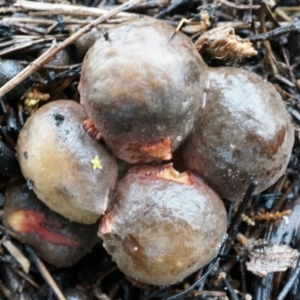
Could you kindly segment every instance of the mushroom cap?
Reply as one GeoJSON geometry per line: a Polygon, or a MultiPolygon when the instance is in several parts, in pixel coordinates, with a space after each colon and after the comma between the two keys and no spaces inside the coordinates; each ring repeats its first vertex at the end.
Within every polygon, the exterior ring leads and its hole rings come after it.
{"type": "Polygon", "coordinates": [[[223,202],[218,195],[198,178],[187,172],[180,175],[170,164],[161,166],[139,166],[132,168],[122,180],[118,183],[114,200],[114,206],[102,219],[98,233],[104,242],[104,246],[124,273],[142,282],[157,285],[168,285],[178,282],[210,262],[217,254],[225,233],[227,225],[226,213],[223,202]]]}
{"type": "Polygon", "coordinates": [[[27,121],[20,133],[17,144],[17,152],[22,172],[38,197],[51,209],[69,219],[79,223],[88,224],[95,223],[107,208],[110,192],[114,187],[117,176],[117,164],[115,158],[101,145],[96,141],[90,138],[83,128],[82,123],[87,117],[83,107],[74,101],[66,100],[59,100],[47,104],[34,113],[27,121]],[[98,168],[94,169],[91,160],[97,160],[98,155],[98,168]]]}
{"type": "Polygon", "coordinates": [[[84,59],[79,87],[81,102],[86,109],[95,126],[101,133],[107,145],[111,149],[115,156],[131,163],[145,163],[153,161],[168,160],[172,157],[172,153],[184,140],[193,128],[200,104],[199,96],[206,74],[206,66],[190,39],[180,32],[174,35],[175,29],[164,22],[150,18],[140,18],[125,22],[109,30],[107,35],[98,39],[84,59]]]}
{"type": "Polygon", "coordinates": [[[280,95],[270,83],[266,82],[254,73],[235,68],[223,67],[224,68],[211,69],[209,73],[206,97],[206,101],[200,109],[198,122],[195,130],[184,145],[183,157],[187,168],[196,173],[223,198],[230,200],[241,200],[253,179],[258,181],[257,193],[261,192],[276,182],[286,169],[291,153],[294,141],[294,133],[292,125],[280,95]]]}
{"type": "Polygon", "coordinates": [[[64,267],[72,265],[79,261],[96,243],[97,224],[89,225],[84,225],[69,221],[51,210],[37,198],[33,191],[29,190],[24,180],[18,180],[7,187],[6,192],[6,200],[3,211],[3,221],[5,226],[14,237],[24,243],[32,245],[39,253],[42,259],[55,266],[60,267],[64,267]]]}

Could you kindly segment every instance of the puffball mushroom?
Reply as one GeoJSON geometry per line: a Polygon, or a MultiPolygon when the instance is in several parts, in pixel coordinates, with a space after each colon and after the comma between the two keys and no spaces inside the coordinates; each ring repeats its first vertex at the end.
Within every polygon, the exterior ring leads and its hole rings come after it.
{"type": "Polygon", "coordinates": [[[172,164],[155,166],[147,165],[133,167],[118,184],[116,190],[112,209],[103,217],[98,233],[104,242],[104,246],[120,268],[125,274],[145,283],[157,285],[169,285],[182,280],[211,261],[217,254],[227,227],[226,218],[226,213],[223,202],[218,195],[198,178],[189,173],[179,173],[173,169],[172,164]]]}
{"type": "Polygon", "coordinates": [[[6,194],[6,200],[3,211],[3,219],[4,225],[14,237],[24,243],[32,245],[39,253],[42,259],[55,266],[60,267],[64,267],[72,265],[79,261],[96,243],[97,225],[84,225],[69,221],[51,210],[37,198],[33,191],[29,190],[24,180],[18,180],[7,187],[6,194]]]}
{"type": "Polygon", "coordinates": [[[30,117],[21,131],[17,143],[17,153],[23,175],[38,197],[51,209],[69,219],[82,224],[91,224],[96,222],[100,216],[104,214],[108,204],[109,195],[115,184],[117,176],[117,165],[116,161],[105,148],[96,141],[90,138],[83,128],[82,123],[87,117],[83,107],[79,104],[70,100],[58,100],[45,105],[30,117]]]}
{"type": "Polygon", "coordinates": [[[97,40],[84,59],[79,87],[81,101],[94,124],[115,156],[131,163],[144,163],[162,160],[168,160],[172,158],[172,153],[184,140],[193,128],[200,105],[199,96],[202,92],[202,83],[206,76],[206,66],[190,39],[180,32],[174,35],[174,28],[164,22],[150,18],[138,18],[123,23],[114,27],[104,36],[97,40]]]}
{"type": "Polygon", "coordinates": [[[183,155],[187,168],[201,176],[209,186],[215,190],[221,197],[230,200],[241,200],[253,179],[258,181],[257,193],[261,192],[276,182],[286,169],[291,153],[294,141],[293,127],[280,96],[271,84],[262,80],[259,76],[251,72],[235,68],[224,67],[210,70],[208,78],[207,91],[205,97],[206,101],[199,110],[199,120],[193,133],[184,145],[183,155]]]}

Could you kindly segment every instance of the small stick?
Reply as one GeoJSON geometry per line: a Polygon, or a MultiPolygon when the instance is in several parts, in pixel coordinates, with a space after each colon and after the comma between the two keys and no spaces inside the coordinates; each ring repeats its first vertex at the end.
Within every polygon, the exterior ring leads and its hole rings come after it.
{"type": "Polygon", "coordinates": [[[239,300],[239,298],[235,292],[232,286],[226,277],[224,277],[223,280],[224,283],[227,288],[232,300],[239,300]]]}
{"type": "Polygon", "coordinates": [[[271,208],[271,213],[275,213],[275,212],[280,210],[287,198],[287,197],[292,191],[299,182],[298,178],[296,177],[289,186],[286,190],[280,197],[274,205],[272,209],[271,208]]]}
{"type": "Polygon", "coordinates": [[[59,300],[66,300],[66,299],[62,293],[58,286],[44,264],[39,258],[36,254],[34,250],[28,245],[24,245],[28,253],[29,252],[36,266],[45,280],[52,289],[56,296],[59,300]]]}
{"type": "Polygon", "coordinates": [[[33,280],[26,274],[19,270],[14,266],[12,266],[13,270],[19,275],[24,278],[27,282],[37,289],[40,290],[41,290],[41,287],[33,280]]]}
{"type": "Polygon", "coordinates": [[[56,21],[44,19],[30,18],[21,18],[9,17],[11,18],[6,17],[1,20],[5,23],[13,24],[11,23],[16,22],[21,22],[37,24],[46,25],[53,25],[53,23],[57,23],[56,21]]]}
{"type": "Polygon", "coordinates": [[[263,7],[265,11],[266,15],[270,21],[274,24],[275,27],[279,27],[279,24],[277,20],[272,11],[267,3],[265,3],[264,2],[263,7]]]}
{"type": "Polygon", "coordinates": [[[175,0],[174,2],[169,5],[169,6],[162,10],[156,15],[154,17],[158,19],[161,18],[162,18],[166,15],[171,13],[172,11],[185,4],[190,1],[188,0],[175,0]]]}
{"type": "Polygon", "coordinates": [[[19,10],[18,8],[12,7],[0,7],[0,14],[5,14],[18,12],[19,10]]]}
{"type": "Polygon", "coordinates": [[[62,15],[66,14],[67,15],[90,16],[97,17],[105,15],[108,13],[112,13],[114,15],[109,15],[112,16],[118,14],[118,17],[129,17],[138,16],[137,14],[122,12],[123,10],[127,9],[129,5],[133,4],[132,0],[126,3],[123,3],[127,5],[122,5],[115,8],[109,11],[109,10],[97,8],[88,7],[72,5],[67,4],[55,3],[38,2],[32,1],[26,1],[20,0],[22,1],[17,1],[17,3],[13,6],[20,7],[25,10],[34,11],[45,11],[47,15],[55,14],[62,15]],[[113,12],[117,11],[116,13],[113,12]]]}
{"type": "MultiPolygon", "coordinates": [[[[296,80],[295,75],[294,75],[292,66],[290,64],[289,58],[287,54],[286,49],[282,46],[281,45],[281,49],[285,62],[285,66],[287,69],[288,70],[291,82],[295,83],[294,84],[293,88],[294,87],[295,87],[296,80]]],[[[299,24],[300,26],[300,23],[299,24]]]]}
{"type": "Polygon", "coordinates": [[[80,37],[110,17],[128,8],[137,4],[143,0],[131,0],[126,2],[122,5],[108,12],[104,15],[98,18],[75,33],[64,41],[59,44],[56,43],[56,40],[53,40],[51,47],[22,71],[16,76],[0,88],[0,97],[1,97],[11,90],[20,83],[38,70],[44,65],[48,62],[59,52],[72,43],[80,37]]]}
{"type": "Polygon", "coordinates": [[[290,7],[281,6],[280,9],[284,11],[291,12],[299,12],[300,10],[300,6],[296,6],[290,7]]]}
{"type": "Polygon", "coordinates": [[[245,259],[240,259],[239,262],[239,267],[241,278],[241,289],[243,294],[247,294],[246,276],[245,269],[245,259]]]}
{"type": "Polygon", "coordinates": [[[53,38],[42,38],[44,39],[34,40],[35,41],[17,43],[14,45],[10,47],[2,49],[0,52],[0,57],[5,55],[10,54],[14,52],[28,48],[34,45],[38,45],[39,44],[53,41],[53,38]]]}
{"type": "Polygon", "coordinates": [[[284,300],[289,292],[293,286],[296,280],[299,276],[300,272],[300,258],[299,258],[296,266],[292,274],[285,285],[277,298],[277,300],[284,300]]]}
{"type": "Polygon", "coordinates": [[[252,42],[262,41],[267,40],[271,38],[277,37],[291,32],[294,31],[300,31],[300,21],[296,19],[290,24],[282,27],[280,27],[275,29],[271,31],[261,34],[256,35],[252,37],[249,37],[249,40],[252,42]]]}
{"type": "Polygon", "coordinates": [[[260,9],[261,5],[237,5],[233,3],[226,0],[218,0],[218,1],[227,6],[233,8],[240,10],[256,10],[260,9]]]}
{"type": "MultiPolygon", "coordinates": [[[[271,45],[269,41],[267,40],[266,39],[263,43],[266,50],[266,58],[272,70],[272,72],[274,76],[278,74],[279,73],[276,64],[276,60],[272,51],[271,45]]],[[[265,7],[266,7],[265,3],[261,4],[263,5],[264,9],[260,10],[259,16],[260,20],[261,30],[265,35],[267,33],[265,21],[265,7]]]]}
{"type": "Polygon", "coordinates": [[[228,236],[227,243],[234,239],[238,230],[239,224],[241,223],[242,219],[242,215],[244,212],[247,206],[251,200],[252,198],[252,196],[258,184],[258,182],[257,181],[253,181],[248,188],[246,193],[242,201],[241,202],[237,211],[232,222],[231,223],[229,228],[227,232],[228,232],[228,236]]]}
{"type": "Polygon", "coordinates": [[[37,27],[32,25],[26,24],[19,22],[14,22],[9,24],[14,27],[15,27],[20,31],[25,30],[30,33],[32,34],[45,35],[46,33],[46,29],[42,27],[37,27]]]}
{"type": "MultiPolygon", "coordinates": [[[[81,66],[81,63],[76,63],[78,64],[74,64],[68,65],[58,66],[47,64],[46,64],[40,67],[43,69],[47,69],[59,71],[69,70],[77,68],[81,66]]],[[[26,66],[30,64],[32,62],[28,61],[21,61],[23,60],[19,61],[22,65],[26,66]]]]}
{"type": "Polygon", "coordinates": [[[219,260],[219,257],[216,257],[209,265],[207,270],[206,273],[203,274],[202,277],[193,284],[187,289],[182,292],[170,297],[166,298],[166,300],[172,300],[179,299],[184,295],[191,291],[201,283],[202,281],[206,279],[208,275],[212,272],[219,260]]]}

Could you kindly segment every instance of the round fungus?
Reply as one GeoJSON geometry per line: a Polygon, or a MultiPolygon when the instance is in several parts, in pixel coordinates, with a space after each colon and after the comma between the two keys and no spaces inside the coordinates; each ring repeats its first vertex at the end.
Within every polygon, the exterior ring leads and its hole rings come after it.
{"type": "Polygon", "coordinates": [[[205,98],[207,99],[200,108],[198,122],[193,133],[185,143],[183,155],[187,168],[201,176],[221,197],[230,200],[241,200],[251,182],[256,179],[259,184],[255,192],[259,192],[267,188],[277,181],[286,169],[291,153],[294,141],[293,127],[281,98],[273,86],[254,73],[235,68],[225,67],[210,70],[205,98]]]}
{"type": "Polygon", "coordinates": [[[106,35],[97,40],[84,59],[79,87],[81,101],[95,126],[101,133],[107,145],[112,151],[115,156],[131,163],[144,163],[162,160],[168,160],[172,158],[172,153],[184,140],[193,128],[197,113],[201,104],[199,100],[200,87],[206,76],[206,66],[190,39],[182,33],[174,34],[174,28],[164,22],[149,18],[140,18],[125,22],[109,30],[106,35]]]}
{"type": "Polygon", "coordinates": [[[37,198],[33,191],[29,191],[25,180],[19,180],[9,185],[6,191],[6,202],[3,211],[3,222],[5,226],[14,237],[22,242],[33,246],[38,252],[42,259],[55,266],[60,267],[64,267],[72,265],[80,260],[97,242],[96,236],[97,228],[97,224],[85,225],[72,222],[52,211],[37,198]]]}
{"type": "Polygon", "coordinates": [[[73,221],[85,224],[94,224],[105,211],[108,205],[109,195],[115,184],[117,176],[117,165],[116,161],[105,148],[96,141],[90,138],[83,128],[82,123],[87,117],[83,107],[74,101],[62,100],[49,103],[42,107],[28,119],[19,136],[17,144],[17,152],[22,172],[29,185],[43,202],[54,211],[73,221]]]}
{"type": "Polygon", "coordinates": [[[184,173],[179,173],[169,164],[156,166],[145,165],[132,168],[118,184],[116,190],[112,208],[103,218],[98,232],[104,242],[104,246],[124,273],[142,282],[158,285],[169,285],[182,280],[211,261],[217,254],[227,227],[226,211],[223,203],[217,194],[199,179],[188,172],[184,173]]]}

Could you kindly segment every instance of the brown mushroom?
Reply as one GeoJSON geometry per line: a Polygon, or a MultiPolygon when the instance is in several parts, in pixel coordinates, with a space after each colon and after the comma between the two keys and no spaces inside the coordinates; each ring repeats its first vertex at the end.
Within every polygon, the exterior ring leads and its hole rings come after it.
{"type": "Polygon", "coordinates": [[[18,180],[10,185],[6,191],[6,200],[3,212],[3,223],[10,233],[17,239],[24,243],[32,245],[39,253],[42,259],[51,264],[58,267],[64,267],[72,265],[79,261],[97,242],[96,236],[97,230],[97,225],[84,225],[69,221],[51,210],[39,200],[37,198],[33,191],[29,191],[25,180],[18,180]]]}
{"type": "Polygon", "coordinates": [[[256,192],[260,192],[276,182],[286,169],[292,150],[294,139],[293,127],[281,98],[273,86],[254,73],[235,68],[225,67],[210,70],[207,85],[207,91],[204,96],[205,100],[199,112],[199,120],[193,133],[184,145],[184,151],[183,155],[187,168],[201,176],[206,182],[211,187],[223,198],[230,200],[241,200],[251,182],[256,179],[259,183],[256,192]]]}
{"type": "Polygon", "coordinates": [[[67,218],[76,222],[86,224],[94,224],[107,208],[110,192],[114,187],[117,176],[117,165],[116,161],[105,148],[96,141],[91,139],[82,127],[82,122],[88,117],[81,105],[73,101],[67,100],[59,100],[45,105],[36,112],[28,119],[19,136],[17,144],[17,152],[22,172],[24,176],[40,200],[53,210],[67,218]]]}
{"type": "Polygon", "coordinates": [[[182,280],[211,261],[217,254],[226,230],[226,212],[222,201],[217,194],[199,179],[188,172],[184,173],[179,173],[170,165],[154,166],[146,165],[132,168],[122,180],[118,183],[112,209],[103,218],[98,232],[104,242],[104,246],[116,262],[119,267],[125,274],[145,283],[160,285],[169,285],[182,280]]]}
{"type": "Polygon", "coordinates": [[[201,87],[206,75],[206,66],[190,39],[180,32],[174,35],[174,28],[164,22],[150,18],[140,18],[125,22],[111,29],[93,45],[84,59],[79,87],[81,101],[95,125],[102,135],[107,145],[111,149],[115,156],[131,163],[143,163],[160,160],[168,160],[172,158],[172,153],[185,139],[192,129],[200,106],[199,95],[202,91],[201,87]]]}

